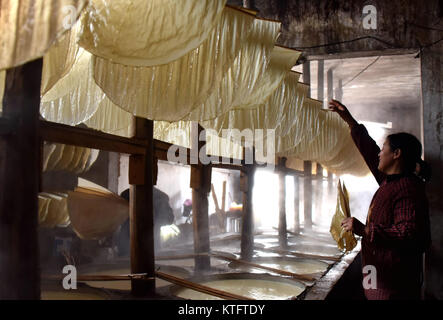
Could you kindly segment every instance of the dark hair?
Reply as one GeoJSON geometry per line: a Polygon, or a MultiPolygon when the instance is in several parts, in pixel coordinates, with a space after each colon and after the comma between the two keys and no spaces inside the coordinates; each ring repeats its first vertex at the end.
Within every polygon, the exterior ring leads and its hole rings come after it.
{"type": "Polygon", "coordinates": [[[389,144],[390,148],[392,152],[398,149],[402,150],[401,151],[401,156],[403,163],[405,173],[415,173],[418,177],[424,181],[429,181],[431,176],[431,168],[426,162],[421,159],[422,147],[421,143],[414,135],[403,132],[399,133],[392,134],[387,137],[389,144]],[[419,169],[417,171],[417,164],[419,165],[419,169]]]}

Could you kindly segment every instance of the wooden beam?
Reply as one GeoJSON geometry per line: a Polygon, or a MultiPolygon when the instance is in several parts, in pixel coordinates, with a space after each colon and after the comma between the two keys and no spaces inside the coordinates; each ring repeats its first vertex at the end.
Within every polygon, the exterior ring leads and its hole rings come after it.
{"type": "MultiPolygon", "coordinates": [[[[285,182],[286,176],[284,172],[279,170],[278,172],[279,184],[279,225],[278,229],[279,235],[279,244],[281,248],[287,248],[287,233],[286,210],[286,187],[285,182]]],[[[284,168],[285,166],[286,158],[278,158],[278,168],[284,168]]]]}
{"type": "MultiPolygon", "coordinates": [[[[240,188],[242,192],[243,201],[242,212],[242,222],[241,245],[241,258],[247,261],[252,259],[254,246],[254,235],[253,212],[252,197],[253,193],[254,177],[256,169],[255,162],[255,149],[252,150],[253,156],[253,164],[247,164],[249,163],[244,164],[244,170],[241,171],[240,180],[240,188]]],[[[244,157],[242,158],[246,159],[246,151],[244,147],[243,149],[244,157]]]]}
{"type": "Polygon", "coordinates": [[[178,151],[176,151],[176,155],[181,154],[185,154],[186,156],[186,161],[189,165],[190,161],[190,149],[180,146],[174,145],[170,143],[158,140],[154,140],[154,156],[159,160],[165,161],[169,161],[168,158],[168,152],[172,146],[173,147],[178,151]]]}
{"type": "Polygon", "coordinates": [[[295,177],[295,176],[300,177],[304,177],[304,171],[301,171],[290,168],[285,167],[278,169],[283,172],[287,175],[291,175],[295,177]]]}
{"type": "Polygon", "coordinates": [[[13,135],[0,137],[0,266],[0,299],[40,299],[40,276],[38,234],[38,197],[40,162],[40,147],[38,131],[38,123],[40,100],[40,85],[42,69],[42,58],[7,71],[3,104],[3,117],[17,120],[13,135]]]}
{"type": "Polygon", "coordinates": [[[129,154],[145,154],[148,147],[146,140],[142,140],[137,138],[127,138],[97,131],[87,128],[82,128],[76,127],[40,120],[39,123],[40,133],[43,140],[53,142],[78,146],[97,149],[114,152],[129,154]]]}
{"type": "Polygon", "coordinates": [[[309,161],[304,161],[304,174],[305,172],[304,181],[304,228],[307,229],[312,229],[312,163],[309,161]]]}
{"type": "Polygon", "coordinates": [[[146,147],[143,156],[137,155],[133,155],[133,160],[129,164],[129,170],[133,176],[130,188],[130,234],[131,256],[131,273],[145,273],[150,280],[131,279],[131,291],[134,296],[145,296],[155,294],[155,265],[154,242],[154,225],[153,202],[153,121],[136,117],[135,130],[135,137],[143,142],[146,147]]]}
{"type": "Polygon", "coordinates": [[[211,166],[202,164],[198,156],[200,152],[205,152],[205,142],[198,140],[203,129],[198,123],[194,122],[191,128],[191,159],[198,163],[191,164],[191,181],[190,186],[192,190],[193,231],[194,237],[195,266],[196,271],[209,270],[210,268],[210,257],[206,255],[198,255],[202,253],[209,252],[210,248],[209,236],[208,201],[208,196],[211,189],[211,166]]]}
{"type": "Polygon", "coordinates": [[[226,169],[231,170],[241,170],[243,169],[242,165],[229,164],[225,163],[213,163],[210,165],[214,168],[226,169]]]}

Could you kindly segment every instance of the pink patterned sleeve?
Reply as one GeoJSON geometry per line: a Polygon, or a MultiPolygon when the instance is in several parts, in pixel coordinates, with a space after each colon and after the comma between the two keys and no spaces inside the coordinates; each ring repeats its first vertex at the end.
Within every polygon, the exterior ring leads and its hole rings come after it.
{"type": "Polygon", "coordinates": [[[365,161],[378,183],[380,185],[386,177],[383,173],[378,170],[379,159],[378,154],[380,153],[380,149],[376,143],[369,135],[367,130],[364,125],[360,124],[351,126],[351,135],[355,144],[359,150],[365,161]]]}

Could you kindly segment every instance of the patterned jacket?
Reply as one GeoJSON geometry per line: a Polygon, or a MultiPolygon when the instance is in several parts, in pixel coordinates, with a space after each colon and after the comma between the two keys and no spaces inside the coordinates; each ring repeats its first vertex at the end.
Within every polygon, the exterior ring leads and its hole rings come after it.
{"type": "MultiPolygon", "coordinates": [[[[379,156],[380,149],[362,124],[351,127],[351,135],[357,147],[380,186],[371,202],[366,222],[368,233],[362,235],[362,266],[371,265],[375,267],[377,277],[376,288],[365,289],[365,294],[368,299],[418,299],[420,295],[420,289],[422,281],[422,262],[423,252],[430,246],[430,228],[428,208],[428,203],[423,182],[413,174],[399,174],[386,176],[378,170],[379,156]]],[[[364,277],[369,276],[367,269],[364,277]]]]}

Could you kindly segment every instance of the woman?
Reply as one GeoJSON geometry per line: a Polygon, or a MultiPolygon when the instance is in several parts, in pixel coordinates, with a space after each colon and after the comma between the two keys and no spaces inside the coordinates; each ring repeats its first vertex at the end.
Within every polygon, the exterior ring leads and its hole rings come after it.
{"type": "Polygon", "coordinates": [[[353,140],[380,186],[372,199],[365,225],[355,218],[348,218],[343,220],[342,225],[344,229],[362,237],[362,266],[374,266],[376,271],[376,283],[365,287],[365,296],[370,300],[403,299],[420,299],[421,285],[423,281],[422,259],[424,251],[430,246],[430,231],[428,205],[423,183],[429,179],[430,171],[426,163],[421,160],[422,146],[416,137],[407,133],[400,133],[389,135],[380,150],[363,125],[357,123],[345,106],[336,100],[332,100],[328,105],[331,110],[337,112],[350,127],[353,140]]]}

